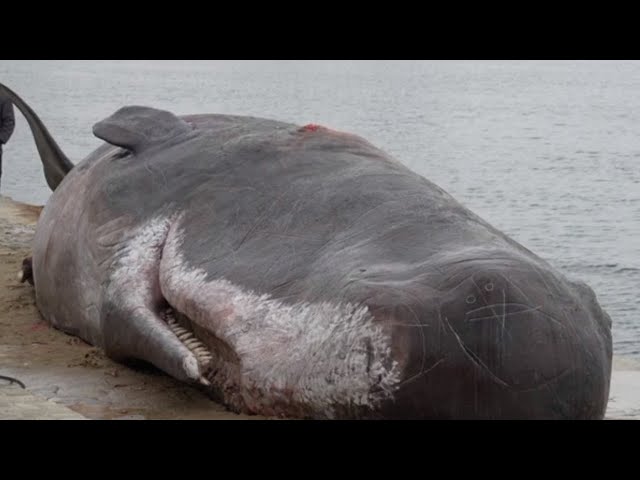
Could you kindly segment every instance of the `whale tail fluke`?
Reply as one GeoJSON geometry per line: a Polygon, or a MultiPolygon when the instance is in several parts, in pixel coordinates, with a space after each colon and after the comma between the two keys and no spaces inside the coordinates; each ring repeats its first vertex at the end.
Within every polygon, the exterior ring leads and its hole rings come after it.
{"type": "Polygon", "coordinates": [[[21,112],[26,119],[30,127],[43,165],[45,178],[52,191],[55,190],[66,175],[74,166],[57,144],[43,123],[37,115],[26,102],[10,89],[0,82],[0,93],[9,98],[12,102],[21,112]]]}

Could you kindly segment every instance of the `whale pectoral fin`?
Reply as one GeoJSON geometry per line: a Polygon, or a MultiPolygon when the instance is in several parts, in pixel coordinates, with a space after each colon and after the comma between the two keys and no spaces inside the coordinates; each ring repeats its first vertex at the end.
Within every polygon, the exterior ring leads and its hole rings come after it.
{"type": "Polygon", "coordinates": [[[93,125],[93,132],[95,136],[113,145],[121,147],[136,153],[152,145],[170,140],[191,131],[192,127],[186,122],[170,112],[142,106],[128,106],[120,109],[109,117],[93,125]]]}
{"type": "Polygon", "coordinates": [[[191,383],[208,384],[201,372],[201,367],[194,353],[183,344],[170,329],[158,313],[144,307],[123,307],[116,302],[110,302],[106,309],[106,314],[103,320],[104,348],[106,354],[115,361],[126,362],[141,360],[153,365],[167,374],[178,380],[191,383]]]}

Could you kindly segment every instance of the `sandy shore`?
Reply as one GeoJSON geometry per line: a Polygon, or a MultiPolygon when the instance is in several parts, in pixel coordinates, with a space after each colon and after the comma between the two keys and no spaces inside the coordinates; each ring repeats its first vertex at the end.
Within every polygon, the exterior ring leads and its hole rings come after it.
{"type": "MultiPolygon", "coordinates": [[[[0,410],[0,418],[50,418],[39,405],[45,405],[50,412],[52,403],[91,419],[256,419],[260,418],[232,414],[198,391],[157,372],[137,371],[112,362],[97,349],[48,326],[42,319],[35,307],[33,288],[28,284],[19,284],[17,277],[23,258],[29,256],[30,245],[40,208],[15,202],[0,195],[0,374],[17,378],[25,384],[26,392],[17,397],[16,386],[7,387],[7,382],[0,380],[0,409],[4,405],[5,414],[0,410]],[[19,405],[13,398],[22,398],[19,405]]],[[[607,419],[640,419],[640,363],[624,358],[615,358],[610,400],[607,419]]]]}

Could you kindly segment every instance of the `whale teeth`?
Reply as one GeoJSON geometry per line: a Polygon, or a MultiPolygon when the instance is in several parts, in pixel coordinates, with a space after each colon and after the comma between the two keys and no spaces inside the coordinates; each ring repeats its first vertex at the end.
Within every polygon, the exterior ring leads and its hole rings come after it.
{"type": "Polygon", "coordinates": [[[203,385],[208,386],[210,385],[210,383],[205,377],[201,376],[199,379],[199,380],[203,385]]]}
{"type": "MultiPolygon", "coordinates": [[[[163,312],[161,315],[166,322],[170,329],[183,344],[194,353],[199,364],[204,365],[208,365],[212,360],[212,356],[206,345],[197,338],[194,333],[181,326],[180,325],[170,312],[163,312]]],[[[208,381],[202,377],[200,382],[205,385],[209,385],[208,381]]]]}
{"type": "Polygon", "coordinates": [[[198,357],[197,359],[199,363],[203,365],[207,365],[211,362],[212,358],[213,357],[201,357],[203,358],[198,357]]]}

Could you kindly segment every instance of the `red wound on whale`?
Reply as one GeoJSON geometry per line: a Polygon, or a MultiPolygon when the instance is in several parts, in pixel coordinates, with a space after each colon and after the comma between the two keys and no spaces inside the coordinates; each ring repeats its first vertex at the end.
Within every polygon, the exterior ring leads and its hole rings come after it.
{"type": "Polygon", "coordinates": [[[307,124],[300,129],[301,132],[314,132],[322,128],[320,125],[314,124],[307,124]]]}

